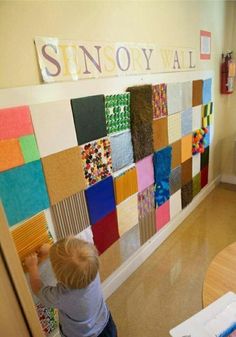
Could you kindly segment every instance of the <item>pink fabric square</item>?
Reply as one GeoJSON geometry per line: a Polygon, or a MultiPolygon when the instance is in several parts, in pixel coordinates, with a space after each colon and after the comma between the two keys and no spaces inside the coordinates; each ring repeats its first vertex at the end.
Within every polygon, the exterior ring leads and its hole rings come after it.
{"type": "Polygon", "coordinates": [[[137,172],[138,186],[138,192],[141,192],[148,187],[154,183],[154,174],[153,159],[153,155],[150,155],[141,160],[136,163],[137,172]]]}
{"type": "Polygon", "coordinates": [[[156,209],[156,225],[157,231],[158,231],[167,224],[170,220],[170,207],[169,200],[156,209]]]}
{"type": "Polygon", "coordinates": [[[18,106],[20,107],[16,107],[0,109],[0,140],[10,139],[14,138],[18,138],[26,135],[33,134],[33,127],[31,117],[30,110],[28,106],[18,106]]]}

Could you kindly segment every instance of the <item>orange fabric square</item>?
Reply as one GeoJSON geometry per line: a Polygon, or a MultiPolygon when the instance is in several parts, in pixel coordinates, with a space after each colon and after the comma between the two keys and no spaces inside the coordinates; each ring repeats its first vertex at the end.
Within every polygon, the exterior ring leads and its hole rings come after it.
{"type": "Polygon", "coordinates": [[[179,140],[177,141],[172,144],[171,143],[172,149],[172,169],[176,168],[176,167],[180,166],[181,162],[181,140],[179,140]]]}
{"type": "Polygon", "coordinates": [[[43,244],[48,243],[52,243],[52,240],[49,234],[47,226],[46,218],[44,213],[40,213],[35,216],[24,222],[11,231],[11,234],[15,244],[20,260],[23,261],[25,257],[32,253],[36,252],[43,244]]]}
{"type": "Polygon", "coordinates": [[[154,149],[155,151],[167,146],[168,144],[168,124],[166,116],[165,118],[161,118],[157,120],[154,120],[152,125],[153,127],[153,143],[154,149]]]}
{"type": "Polygon", "coordinates": [[[137,182],[137,174],[136,169],[135,167],[128,170],[115,178],[114,181],[115,194],[116,202],[117,205],[138,191],[137,182]]]}
{"type": "Polygon", "coordinates": [[[192,133],[186,136],[181,139],[181,161],[182,163],[188,159],[192,157],[192,133]]]}
{"type": "Polygon", "coordinates": [[[12,139],[8,140],[1,140],[0,143],[0,172],[19,166],[24,164],[24,159],[21,150],[19,142],[17,139],[12,139]]]}
{"type": "Polygon", "coordinates": [[[81,155],[79,147],[75,147],[70,149],[59,152],[55,154],[50,155],[46,157],[42,158],[43,167],[48,191],[51,204],[53,205],[68,197],[81,191],[86,187],[82,163],[81,155]]]}

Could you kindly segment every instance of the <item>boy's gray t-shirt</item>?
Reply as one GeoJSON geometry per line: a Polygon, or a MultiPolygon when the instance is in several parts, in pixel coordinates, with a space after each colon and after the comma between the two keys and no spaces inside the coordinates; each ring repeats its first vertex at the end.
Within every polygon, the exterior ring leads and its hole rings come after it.
{"type": "Polygon", "coordinates": [[[99,274],[97,274],[96,278],[90,283],[88,287],[81,289],[71,289],[65,288],[62,284],[58,283],[56,287],[48,286],[44,286],[37,295],[42,304],[48,307],[54,307],[59,309],[59,319],[61,335],[64,337],[96,337],[104,330],[109,318],[109,312],[103,298],[99,274]]]}

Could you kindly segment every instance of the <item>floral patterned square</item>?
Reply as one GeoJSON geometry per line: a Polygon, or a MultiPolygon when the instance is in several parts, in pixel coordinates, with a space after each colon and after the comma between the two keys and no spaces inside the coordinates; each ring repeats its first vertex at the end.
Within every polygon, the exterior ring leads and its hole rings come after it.
{"type": "Polygon", "coordinates": [[[112,171],[111,148],[110,144],[110,140],[106,137],[83,145],[79,148],[81,148],[82,163],[84,171],[84,175],[86,180],[87,186],[90,186],[103,179],[111,175],[112,171]]]}
{"type": "Polygon", "coordinates": [[[105,97],[105,113],[107,130],[108,134],[110,134],[130,129],[130,93],[126,93],[124,94],[109,95],[105,97]]]}
{"type": "Polygon", "coordinates": [[[167,85],[163,83],[163,84],[154,85],[152,88],[152,92],[153,110],[153,119],[156,119],[167,116],[167,85]]]}

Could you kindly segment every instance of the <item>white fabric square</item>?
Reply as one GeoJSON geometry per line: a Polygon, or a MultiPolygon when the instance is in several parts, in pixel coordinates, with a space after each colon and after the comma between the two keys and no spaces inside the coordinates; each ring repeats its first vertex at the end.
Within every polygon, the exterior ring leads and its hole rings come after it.
{"type": "Polygon", "coordinates": [[[92,230],[91,227],[91,226],[88,227],[83,230],[83,231],[76,235],[76,238],[78,238],[85,241],[92,243],[94,243],[92,230]]]}
{"type": "Polygon", "coordinates": [[[181,114],[179,113],[175,113],[177,114],[173,114],[169,116],[168,117],[168,139],[170,145],[181,138],[181,114]]]}
{"type": "Polygon", "coordinates": [[[192,177],[193,177],[199,173],[201,169],[201,157],[200,153],[196,153],[198,154],[192,156],[192,177]]]}
{"type": "Polygon", "coordinates": [[[182,98],[183,110],[185,110],[192,107],[192,81],[187,81],[189,82],[183,82],[182,85],[182,98]]]}
{"type": "Polygon", "coordinates": [[[183,108],[182,91],[182,87],[181,83],[170,83],[168,84],[167,85],[167,102],[168,114],[170,115],[177,112],[184,110],[183,108]]]}
{"type": "Polygon", "coordinates": [[[181,196],[181,190],[176,191],[174,194],[170,196],[170,217],[171,219],[175,217],[176,215],[182,211],[181,196]]]}
{"type": "Polygon", "coordinates": [[[201,128],[202,127],[201,112],[201,104],[200,106],[196,106],[192,108],[192,131],[194,131],[201,128]]]}
{"type": "Polygon", "coordinates": [[[41,158],[73,147],[78,146],[73,118],[70,102],[68,99],[64,101],[60,101],[40,104],[30,106],[31,114],[35,133],[40,154],[41,158]]]}

